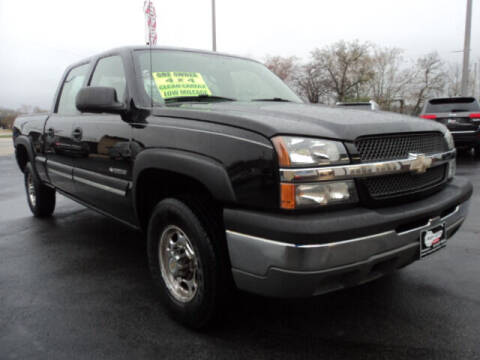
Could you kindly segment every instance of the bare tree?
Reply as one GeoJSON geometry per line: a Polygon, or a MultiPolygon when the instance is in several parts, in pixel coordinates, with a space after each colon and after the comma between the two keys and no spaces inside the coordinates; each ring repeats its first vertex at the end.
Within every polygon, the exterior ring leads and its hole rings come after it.
{"type": "Polygon", "coordinates": [[[380,105],[383,110],[393,110],[393,105],[397,103],[403,104],[407,88],[413,77],[414,74],[411,68],[401,68],[404,61],[402,56],[403,50],[396,48],[383,48],[375,47],[372,57],[372,65],[373,75],[368,84],[370,96],[380,105]]]}
{"type": "Polygon", "coordinates": [[[293,56],[289,57],[273,56],[267,56],[265,61],[265,65],[281,79],[285,81],[289,81],[296,76],[295,75],[298,70],[299,66],[299,62],[298,58],[293,56]]]}
{"type": "Polygon", "coordinates": [[[432,52],[418,59],[415,66],[415,73],[413,81],[410,87],[410,96],[413,104],[412,111],[412,115],[417,115],[426,100],[429,98],[442,95],[445,85],[445,76],[444,65],[437,52],[432,52]]]}
{"type": "Polygon", "coordinates": [[[327,76],[325,86],[335,98],[338,101],[343,101],[350,97],[358,97],[362,95],[359,92],[361,86],[370,80],[373,76],[372,63],[370,53],[371,46],[367,43],[360,43],[357,41],[350,42],[340,41],[330,46],[314,50],[312,53],[313,60],[318,72],[325,71],[327,76]]]}
{"type": "MultiPolygon", "coordinates": [[[[377,47],[367,43],[339,41],[331,45],[312,51],[310,60],[302,65],[301,60],[295,57],[268,56],[266,60],[266,65],[297,92],[313,103],[321,102],[330,103],[334,101],[347,101],[351,99],[372,99],[379,103],[382,109],[393,111],[403,111],[404,107],[413,114],[418,114],[426,99],[441,96],[459,96],[460,72],[458,65],[446,68],[437,53],[431,53],[419,58],[415,62],[405,61],[402,55],[403,51],[397,48],[387,48],[377,47]]],[[[474,79],[472,85],[472,94],[478,85],[474,79]]],[[[475,77],[473,69],[471,76],[475,77]]],[[[479,67],[476,74],[480,73],[479,67]]]]}
{"type": "Polygon", "coordinates": [[[328,80],[326,76],[325,72],[318,68],[314,62],[310,62],[302,66],[300,71],[298,72],[294,81],[295,82],[295,86],[300,94],[307,98],[310,103],[319,103],[321,97],[328,93],[329,90],[326,84],[328,80]]]}
{"type": "Polygon", "coordinates": [[[452,64],[451,62],[448,66],[446,73],[446,92],[449,97],[460,96],[461,94],[461,80],[462,72],[459,63],[452,64]]]}

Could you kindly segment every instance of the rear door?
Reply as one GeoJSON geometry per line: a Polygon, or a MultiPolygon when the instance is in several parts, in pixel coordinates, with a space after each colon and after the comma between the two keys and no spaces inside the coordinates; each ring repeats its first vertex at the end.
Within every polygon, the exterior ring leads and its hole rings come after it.
{"type": "Polygon", "coordinates": [[[76,108],[75,103],[76,96],[78,92],[85,84],[90,65],[88,62],[74,67],[69,70],[64,78],[54,111],[45,124],[45,147],[46,165],[47,173],[51,183],[61,190],[70,194],[74,194],[73,173],[74,159],[80,155],[83,150],[77,146],[80,145],[73,138],[73,123],[82,116],[76,108]]]}
{"type": "MultiPolygon", "coordinates": [[[[130,142],[132,131],[130,124],[122,120],[121,116],[117,114],[89,114],[85,113],[82,117],[76,118],[73,123],[74,143],[80,148],[84,150],[81,156],[76,157],[74,161],[74,173],[75,193],[77,197],[98,209],[109,213],[122,220],[133,223],[133,209],[130,197],[130,188],[132,173],[132,164],[130,150],[130,142]]],[[[101,58],[96,63],[91,78],[87,86],[113,87],[116,91],[118,102],[125,102],[127,97],[127,85],[124,66],[122,59],[118,54],[101,58]]]]}

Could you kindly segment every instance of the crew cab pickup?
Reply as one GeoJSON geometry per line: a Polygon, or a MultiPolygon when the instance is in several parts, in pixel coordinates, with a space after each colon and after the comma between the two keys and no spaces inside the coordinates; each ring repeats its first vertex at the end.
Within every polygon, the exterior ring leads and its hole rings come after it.
{"type": "Polygon", "coordinates": [[[28,203],[35,217],[44,217],[53,214],[57,192],[146,234],[149,265],[154,283],[159,289],[160,297],[173,316],[188,325],[199,328],[211,323],[236,289],[272,297],[308,297],[370,281],[443,248],[465,219],[473,186],[467,180],[455,176],[455,150],[451,134],[445,126],[435,122],[387,112],[370,112],[306,104],[262,64],[245,58],[204,51],[168,48],[124,47],[91,57],[69,67],[61,79],[50,114],[20,117],[14,123],[14,142],[18,164],[24,175],[28,203]]]}

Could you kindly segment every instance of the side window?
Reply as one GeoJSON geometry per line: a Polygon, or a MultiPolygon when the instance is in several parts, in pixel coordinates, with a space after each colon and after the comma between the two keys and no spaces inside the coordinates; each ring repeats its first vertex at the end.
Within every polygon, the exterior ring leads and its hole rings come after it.
{"type": "Polygon", "coordinates": [[[70,70],[65,80],[62,88],[60,97],[57,108],[57,113],[61,114],[70,115],[79,113],[77,109],[75,104],[77,92],[82,88],[90,64],[85,64],[74,68],[70,70]]]}
{"type": "Polygon", "coordinates": [[[94,86],[113,87],[116,91],[118,101],[122,102],[124,99],[126,87],[126,80],[125,73],[122,61],[120,56],[113,56],[100,59],[97,64],[94,71],[93,76],[89,85],[94,86]]]}

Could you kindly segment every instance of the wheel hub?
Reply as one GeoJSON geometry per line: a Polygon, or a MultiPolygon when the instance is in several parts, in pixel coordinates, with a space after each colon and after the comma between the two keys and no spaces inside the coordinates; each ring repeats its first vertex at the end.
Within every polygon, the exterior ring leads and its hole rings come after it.
{"type": "Polygon", "coordinates": [[[199,271],[198,259],[191,243],[184,231],[177,226],[173,225],[168,225],[160,236],[159,247],[159,260],[162,277],[171,295],[180,302],[186,302],[191,301],[197,292],[199,271]]]}
{"type": "Polygon", "coordinates": [[[34,208],[36,205],[36,195],[35,188],[32,175],[33,174],[29,173],[27,179],[27,193],[31,204],[34,208]]]}

